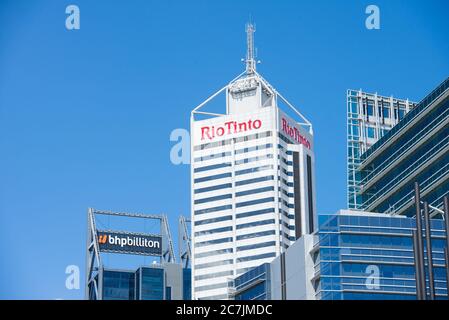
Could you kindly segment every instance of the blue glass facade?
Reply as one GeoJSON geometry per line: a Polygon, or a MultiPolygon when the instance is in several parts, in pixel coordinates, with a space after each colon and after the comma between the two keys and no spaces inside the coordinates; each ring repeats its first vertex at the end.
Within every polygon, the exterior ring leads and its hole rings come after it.
{"type": "Polygon", "coordinates": [[[164,288],[165,278],[164,269],[154,268],[141,268],[137,271],[140,272],[140,290],[138,298],[140,300],[164,300],[164,288]]]}
{"type": "MultiPolygon", "coordinates": [[[[169,300],[174,299],[173,288],[167,284],[170,275],[164,267],[140,267],[136,272],[121,270],[103,270],[102,294],[103,300],[169,300]]],[[[191,300],[191,269],[179,267],[181,279],[180,285],[182,289],[177,299],[191,300]]]]}
{"type": "Polygon", "coordinates": [[[231,285],[234,291],[234,300],[271,300],[271,295],[270,268],[270,264],[265,263],[261,265],[250,270],[234,279],[231,285]]]}
{"type": "MultiPolygon", "coordinates": [[[[416,300],[415,264],[412,240],[412,233],[415,228],[415,219],[403,216],[393,216],[385,214],[375,214],[350,211],[343,211],[337,214],[319,216],[320,225],[317,234],[307,236],[312,237],[308,249],[304,250],[305,246],[295,244],[286,250],[284,263],[279,258],[268,264],[263,264],[242,274],[229,283],[231,294],[235,300],[301,299],[332,300],[416,300]],[[285,281],[276,273],[286,273],[285,281]]],[[[440,219],[431,219],[431,227],[433,264],[436,299],[447,299],[447,284],[444,254],[446,244],[444,220],[440,219]]],[[[429,286],[427,264],[427,259],[425,258],[426,282],[429,286]]],[[[427,250],[424,236],[424,248],[426,258],[427,250]]]]}
{"type": "Polygon", "coordinates": [[[183,268],[183,300],[191,300],[191,269],[189,268],[183,268]]]}
{"type": "MultiPolygon", "coordinates": [[[[412,243],[412,231],[415,227],[415,218],[384,216],[377,216],[333,215],[320,217],[320,229],[318,235],[317,251],[315,253],[315,282],[316,298],[324,300],[372,299],[393,300],[416,299],[414,258],[412,243]]],[[[432,254],[434,262],[435,285],[437,298],[447,299],[446,278],[444,256],[445,241],[443,220],[432,219],[432,254]]]]}
{"type": "Polygon", "coordinates": [[[416,181],[420,184],[423,201],[427,201],[432,206],[442,208],[443,197],[449,194],[449,77],[425,98],[396,125],[365,152],[360,156],[354,177],[355,183],[354,196],[357,201],[354,207],[361,210],[373,212],[385,212],[411,216],[415,214],[413,206],[413,186],[416,181]]]}
{"type": "Polygon", "coordinates": [[[114,271],[104,270],[103,275],[103,300],[135,300],[135,289],[134,291],[135,277],[134,272],[118,271],[114,271]]]}

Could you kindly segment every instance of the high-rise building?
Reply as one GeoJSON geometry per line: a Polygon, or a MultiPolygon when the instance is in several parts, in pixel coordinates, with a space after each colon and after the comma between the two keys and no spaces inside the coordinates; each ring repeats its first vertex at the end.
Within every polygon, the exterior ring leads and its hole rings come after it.
{"type": "MultiPolygon", "coordinates": [[[[421,198],[431,205],[432,215],[436,215],[443,206],[443,197],[449,194],[449,77],[430,93],[409,112],[405,114],[398,124],[381,136],[374,136],[379,139],[370,147],[360,151],[357,158],[352,158],[351,150],[356,151],[354,147],[349,148],[350,156],[348,160],[349,175],[348,186],[350,193],[350,202],[355,199],[354,208],[374,212],[383,212],[411,216],[415,214],[413,207],[414,182],[419,183],[421,190],[421,198]]],[[[352,144],[353,139],[351,135],[347,142],[352,144]]],[[[391,109],[385,115],[393,116],[391,109]]],[[[395,104],[394,100],[390,105],[395,104]]]]}
{"type": "Polygon", "coordinates": [[[88,215],[86,277],[86,285],[85,289],[86,299],[93,300],[191,300],[191,270],[186,263],[176,263],[173,250],[173,246],[168,221],[165,215],[152,215],[136,213],[103,211],[89,208],[88,215]],[[146,225],[153,231],[159,229],[157,234],[145,232],[146,225]],[[120,264],[115,258],[126,258],[120,264]],[[138,257],[142,259],[130,259],[138,257]]]}
{"type": "Polygon", "coordinates": [[[154,265],[140,267],[135,271],[129,271],[121,269],[112,269],[104,268],[100,274],[98,272],[96,281],[101,284],[99,288],[101,292],[99,296],[103,300],[191,300],[191,270],[186,268],[182,268],[181,264],[171,263],[164,263],[160,265],[154,265]]]}
{"type": "Polygon", "coordinates": [[[415,107],[416,103],[405,100],[382,96],[377,94],[366,93],[361,90],[347,90],[347,97],[347,184],[348,208],[353,209],[358,209],[361,203],[360,188],[358,181],[360,158],[371,146],[381,138],[394,126],[411,110],[415,107]]]}
{"type": "Polygon", "coordinates": [[[247,24],[247,40],[246,71],[193,110],[191,120],[191,165],[192,281],[193,299],[228,299],[228,281],[254,267],[271,260],[280,254],[298,238],[315,230],[316,222],[313,135],[311,123],[280,94],[256,71],[253,36],[255,30],[253,24],[247,24]],[[222,113],[203,111],[204,106],[223,92],[225,96],[222,113]],[[280,107],[281,103],[286,106],[283,111],[280,107]]]}
{"type": "MultiPolygon", "coordinates": [[[[314,300],[402,300],[417,299],[415,254],[412,234],[416,227],[416,219],[398,215],[380,214],[346,210],[342,210],[333,215],[320,215],[320,227],[314,235],[305,235],[299,239],[281,256],[272,261],[252,269],[230,282],[230,295],[236,300],[291,300],[295,299],[314,300]]],[[[447,265],[445,261],[446,235],[445,222],[441,219],[431,219],[431,228],[433,268],[433,281],[436,299],[447,299],[447,265]]],[[[426,270],[427,296],[429,296],[429,272],[426,270]]],[[[427,257],[425,265],[428,269],[427,257]]]]}

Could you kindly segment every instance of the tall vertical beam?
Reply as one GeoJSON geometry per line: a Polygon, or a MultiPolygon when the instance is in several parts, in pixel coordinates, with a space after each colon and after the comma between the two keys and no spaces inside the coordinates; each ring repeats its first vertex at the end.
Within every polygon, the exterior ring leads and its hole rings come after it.
{"type": "Polygon", "coordinates": [[[414,256],[415,277],[416,287],[416,300],[422,300],[422,291],[420,277],[419,256],[417,248],[418,247],[417,236],[417,230],[413,230],[412,233],[413,252],[414,256]]]}
{"type": "Polygon", "coordinates": [[[446,280],[447,296],[449,300],[449,252],[448,248],[445,248],[444,253],[445,262],[446,268],[446,280]]]}
{"type": "Polygon", "coordinates": [[[430,300],[435,300],[435,292],[434,275],[433,264],[432,249],[431,228],[431,224],[429,212],[429,207],[427,202],[424,202],[424,215],[425,229],[426,245],[427,261],[427,265],[429,281],[429,294],[430,300]]]}
{"type": "Polygon", "coordinates": [[[414,186],[415,192],[415,196],[416,218],[417,240],[417,247],[416,247],[418,259],[419,272],[418,277],[420,284],[419,286],[421,291],[420,294],[421,299],[426,300],[426,285],[424,267],[424,253],[423,248],[422,225],[421,209],[420,200],[420,194],[419,185],[416,181],[414,186]]]}
{"type": "Polygon", "coordinates": [[[246,65],[246,73],[249,75],[254,74],[256,70],[255,54],[254,45],[254,36],[255,28],[253,24],[249,22],[246,26],[247,40],[247,44],[246,65]]]}
{"type": "Polygon", "coordinates": [[[449,196],[445,196],[444,199],[444,212],[443,214],[445,222],[445,227],[446,245],[445,256],[446,274],[446,278],[448,298],[449,300],[449,196]]]}

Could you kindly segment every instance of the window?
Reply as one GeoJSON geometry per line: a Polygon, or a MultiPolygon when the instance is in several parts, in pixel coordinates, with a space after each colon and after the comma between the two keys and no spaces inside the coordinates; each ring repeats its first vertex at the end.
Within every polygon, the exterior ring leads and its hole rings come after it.
{"type": "Polygon", "coordinates": [[[366,134],[368,138],[375,138],[375,128],[373,127],[369,127],[369,125],[366,129],[366,134]]]}
{"type": "Polygon", "coordinates": [[[227,276],[231,276],[233,275],[233,271],[232,270],[230,271],[226,271],[208,274],[195,276],[195,280],[202,280],[221,277],[227,276]]]}
{"type": "Polygon", "coordinates": [[[274,253],[264,253],[266,254],[262,254],[250,256],[245,257],[237,258],[237,262],[242,262],[256,260],[268,258],[273,257],[275,257],[276,254],[274,253]]]}
{"type": "Polygon", "coordinates": [[[274,187],[272,186],[267,186],[269,187],[265,187],[254,189],[252,189],[244,191],[238,192],[236,193],[236,197],[244,196],[253,194],[265,192],[274,191],[274,187]]]}
{"type": "Polygon", "coordinates": [[[197,210],[194,211],[195,215],[203,214],[220,211],[230,209],[232,209],[232,205],[222,205],[224,206],[219,206],[205,209],[197,210]]]}
{"type": "Polygon", "coordinates": [[[195,243],[195,246],[196,248],[201,247],[218,244],[229,242],[233,241],[231,237],[226,237],[228,238],[224,238],[212,240],[200,242],[195,243]]]}
{"type": "Polygon", "coordinates": [[[269,213],[273,213],[275,212],[274,208],[266,208],[268,209],[264,209],[252,211],[242,213],[238,213],[236,216],[237,219],[242,218],[258,215],[263,214],[269,213]]]}
{"type": "Polygon", "coordinates": [[[269,231],[265,231],[253,233],[240,235],[235,238],[238,240],[249,239],[259,237],[267,236],[271,235],[275,235],[275,231],[273,230],[267,230],[269,231]]]}
{"type": "Polygon", "coordinates": [[[368,103],[367,108],[367,115],[370,116],[374,116],[374,107],[372,103],[370,103],[372,104],[368,103]]]}
{"type": "Polygon", "coordinates": [[[205,252],[195,254],[195,258],[201,258],[218,255],[229,253],[232,253],[233,251],[232,247],[227,249],[224,249],[216,250],[205,252]]]}
{"type": "Polygon", "coordinates": [[[200,264],[195,265],[195,269],[201,269],[213,267],[224,265],[234,264],[233,263],[233,259],[227,259],[227,260],[212,262],[208,263],[200,264]]]}
{"type": "Polygon", "coordinates": [[[238,203],[236,205],[237,208],[247,206],[259,204],[268,202],[272,202],[274,201],[274,197],[268,197],[270,198],[266,198],[254,200],[238,203]]]}
{"type": "Polygon", "coordinates": [[[226,215],[228,216],[217,217],[219,218],[208,219],[197,221],[194,222],[195,226],[207,224],[219,222],[232,220],[232,216],[230,215],[226,215]]]}
{"type": "Polygon", "coordinates": [[[209,234],[220,233],[230,231],[232,231],[232,227],[230,226],[228,227],[223,227],[214,229],[210,229],[202,231],[195,232],[195,236],[207,235],[209,234]]]}
{"type": "Polygon", "coordinates": [[[210,202],[227,199],[231,199],[232,198],[232,194],[226,194],[224,195],[215,196],[201,199],[194,200],[194,204],[200,204],[210,202]]]}
{"type": "Polygon", "coordinates": [[[237,251],[241,251],[250,250],[267,247],[271,246],[275,246],[276,242],[274,241],[270,241],[268,242],[258,243],[256,244],[248,245],[237,247],[237,251]]]}
{"type": "Polygon", "coordinates": [[[222,173],[224,174],[219,174],[205,177],[199,178],[194,179],[194,183],[197,183],[204,182],[212,180],[225,178],[230,177],[233,175],[230,173],[222,173]]]}
{"type": "Polygon", "coordinates": [[[237,225],[236,228],[239,229],[249,228],[257,226],[265,225],[270,224],[274,224],[275,222],[275,220],[273,219],[268,219],[270,220],[265,220],[248,223],[237,225]]]}
{"type": "Polygon", "coordinates": [[[213,191],[227,188],[231,188],[232,186],[232,184],[231,183],[227,183],[225,184],[215,185],[213,186],[196,189],[194,191],[195,194],[205,192],[213,191]]]}
{"type": "Polygon", "coordinates": [[[271,165],[267,165],[263,166],[257,167],[241,170],[235,172],[236,177],[237,175],[241,175],[250,173],[259,172],[265,170],[273,169],[273,166],[271,165]]]}
{"type": "Polygon", "coordinates": [[[237,186],[245,185],[254,183],[261,182],[265,181],[274,180],[274,176],[272,174],[271,176],[267,176],[263,177],[249,179],[247,180],[238,181],[234,184],[237,186]]]}
{"type": "Polygon", "coordinates": [[[222,288],[226,288],[228,287],[228,283],[226,281],[225,283],[221,283],[217,284],[207,285],[195,287],[195,290],[198,291],[203,291],[217,289],[222,288]]]}
{"type": "Polygon", "coordinates": [[[230,167],[231,165],[231,163],[219,163],[221,164],[217,164],[206,166],[195,168],[194,171],[195,173],[199,172],[203,172],[204,171],[217,169],[226,167],[230,167]]]}

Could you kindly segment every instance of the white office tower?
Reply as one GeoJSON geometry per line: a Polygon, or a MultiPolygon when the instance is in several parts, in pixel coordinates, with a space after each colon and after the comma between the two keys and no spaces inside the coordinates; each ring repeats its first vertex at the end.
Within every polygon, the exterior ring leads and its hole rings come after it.
{"type": "Polygon", "coordinates": [[[228,281],[251,268],[272,260],[279,255],[301,235],[311,233],[317,225],[315,202],[315,190],[313,142],[312,125],[264,79],[256,71],[253,36],[255,31],[253,24],[247,24],[247,43],[246,70],[239,76],[192,111],[191,120],[191,187],[192,205],[191,209],[192,233],[192,299],[229,299],[228,281]],[[226,95],[226,113],[204,111],[206,105],[221,94],[226,95]],[[289,116],[277,106],[281,102],[294,117],[289,116]]]}

